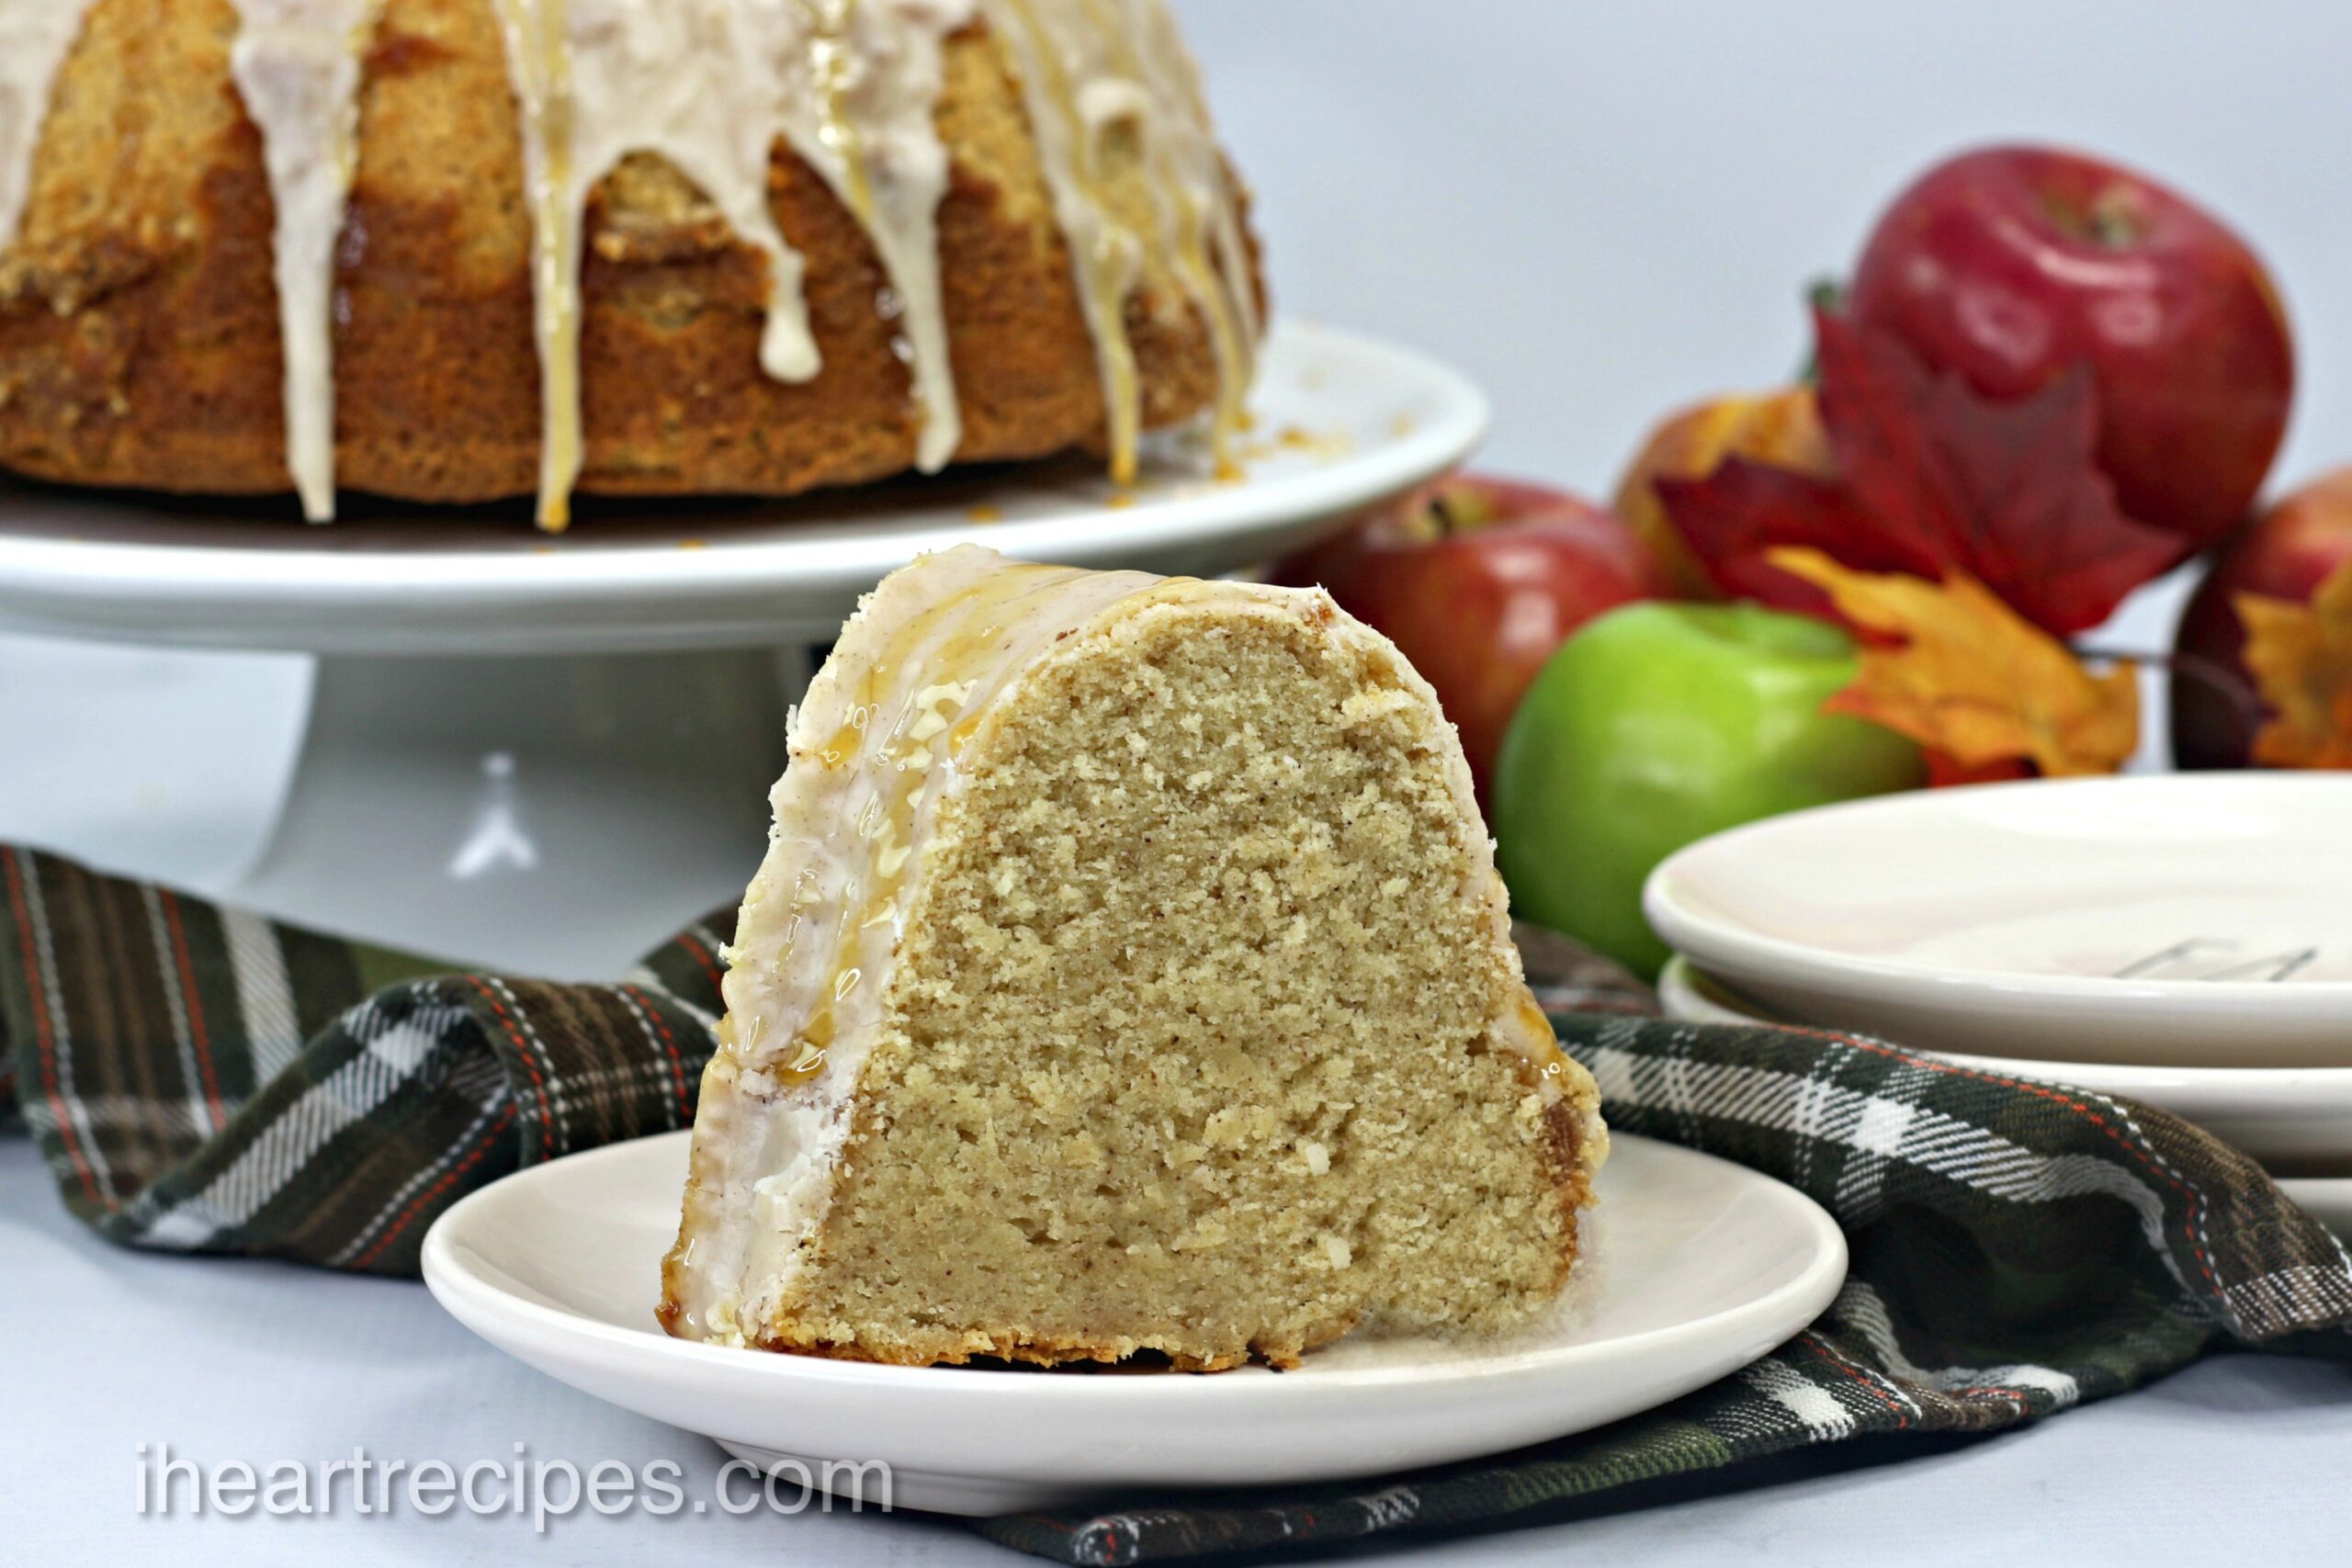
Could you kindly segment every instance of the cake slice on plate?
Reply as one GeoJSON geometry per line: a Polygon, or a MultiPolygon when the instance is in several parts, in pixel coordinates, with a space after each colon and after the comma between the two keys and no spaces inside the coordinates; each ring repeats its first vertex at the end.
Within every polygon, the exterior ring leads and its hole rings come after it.
{"type": "Polygon", "coordinates": [[[1313,591],[1021,565],[970,546],[923,558],[886,580],[849,624],[795,717],[771,849],[746,895],[724,989],[728,1010],[703,1086],[679,1239],[665,1266],[662,1318],[674,1335],[712,1342],[899,1363],[1110,1360],[1155,1350],[1182,1368],[1283,1364],[1362,1324],[1416,1331],[1498,1329],[1540,1310],[1564,1285],[1606,1141],[1591,1078],[1561,1053],[1526,990],[1461,749],[1430,690],[1389,643],[1313,591]]]}

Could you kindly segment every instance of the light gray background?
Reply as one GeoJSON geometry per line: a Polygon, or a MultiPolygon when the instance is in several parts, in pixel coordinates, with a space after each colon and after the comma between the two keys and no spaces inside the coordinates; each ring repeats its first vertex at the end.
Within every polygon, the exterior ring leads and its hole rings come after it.
{"type": "Polygon", "coordinates": [[[2280,473],[2293,478],[2352,457],[2352,177],[2344,82],[2352,62],[2352,12],[2321,0],[2177,6],[2100,0],[1888,4],[1882,0],[1607,4],[1593,0],[1181,0],[1227,141],[1257,192],[1277,305],[1383,332],[1445,355],[1490,389],[1498,409],[1490,461],[1604,493],[1656,416],[1705,393],[1785,381],[1808,347],[1801,292],[1811,279],[1848,271],[1883,202],[1941,155],[1986,141],[2057,140],[2134,164],[2216,209],[2272,263],[2304,350],[2297,413],[2280,473]]]}
{"type": "MultiPolygon", "coordinates": [[[[1403,339],[1458,362],[1495,394],[1494,465],[1601,492],[1655,416],[1705,391],[1775,382],[1803,354],[1802,285],[1848,264],[1879,201],[1935,155],[1990,137],[2065,138],[2133,160],[2217,204],[2273,259],[2306,349],[2301,405],[2282,473],[2299,478],[2345,455],[2352,247],[2344,84],[2352,58],[2352,13],[2334,5],[1939,4],[1504,4],[1498,0],[1183,0],[1228,141],[1257,188],[1281,307],[1403,339]]],[[[514,1442],[581,1462],[676,1454],[707,1479],[715,1450],[604,1408],[504,1361],[447,1321],[418,1288],[252,1265],[140,1258],[96,1246],[63,1217],[28,1147],[0,1142],[0,1325],[11,1390],[0,1427],[0,1515],[17,1560],[72,1563],[159,1551],[186,1561],[601,1561],[684,1551],[713,1562],[1015,1561],[954,1528],[919,1519],[569,1520],[542,1552],[514,1520],[138,1522],[130,1513],[134,1444],[164,1441],[210,1459],[330,1459],[361,1443],[379,1457],[498,1458],[514,1442]]],[[[2343,1555],[2342,1464],[2352,1432],[2352,1376],[2337,1368],[2235,1358],[2030,1431],[1902,1467],[1406,1554],[1468,1562],[1573,1552],[1622,1562],[1960,1562],[2031,1554],[2130,1562],[2343,1555]]],[[[205,885],[226,877],[257,841],[298,733],[306,668],[298,660],[170,655],[0,637],[0,833],[205,885]]],[[[2158,592],[2128,612],[2112,640],[2155,646],[2177,593],[2158,592]]]]}

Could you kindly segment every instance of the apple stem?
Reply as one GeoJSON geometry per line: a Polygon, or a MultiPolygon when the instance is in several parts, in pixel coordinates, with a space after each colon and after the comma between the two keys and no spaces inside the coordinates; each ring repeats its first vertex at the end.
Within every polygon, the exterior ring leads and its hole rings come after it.
{"type": "MultiPolygon", "coordinates": [[[[1813,280],[1804,292],[1809,311],[1815,312],[1843,312],[1847,290],[1845,281],[1834,276],[1824,276],[1813,280]]],[[[1819,354],[1816,347],[1808,350],[1794,378],[1800,385],[1817,388],[1819,381],[1819,354]]]]}
{"type": "Polygon", "coordinates": [[[2136,243],[2142,235],[2137,204],[2128,187],[2114,186],[2103,191],[2089,209],[2090,230],[2096,242],[2110,249],[2123,249],[2136,243]]]}
{"type": "Polygon", "coordinates": [[[2219,695],[2233,708],[2249,739],[2259,730],[2267,712],[2259,693],[2245,678],[2221,662],[2201,655],[2177,650],[2167,653],[2147,653],[2088,647],[2075,649],[2080,657],[2164,668],[2177,680],[2187,679],[2219,695]]]}

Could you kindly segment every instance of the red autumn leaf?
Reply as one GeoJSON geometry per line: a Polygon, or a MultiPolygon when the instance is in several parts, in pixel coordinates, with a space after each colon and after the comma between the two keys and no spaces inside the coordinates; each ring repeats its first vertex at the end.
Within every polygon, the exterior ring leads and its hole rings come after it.
{"type": "Polygon", "coordinates": [[[2111,483],[2096,466],[2097,398],[2089,369],[2080,366],[2029,398],[2012,402],[1990,401],[1956,376],[1935,376],[1899,341],[1817,310],[1824,419],[1841,468],[1864,508],[1919,543],[1933,541],[1943,565],[1966,570],[2028,619],[2059,637],[2102,623],[2131,591],[2178,563],[2185,547],[2179,538],[2134,521],[2118,510],[2111,483]]]}
{"type": "Polygon", "coordinates": [[[1839,475],[1835,482],[1734,461],[1702,479],[1660,482],[1659,494],[1702,563],[1725,591],[1819,614],[1820,592],[1775,570],[1762,558],[1774,547],[1815,547],[1853,570],[1899,570],[1933,580],[1957,570],[1980,581],[2030,622],[2064,637],[2103,622],[2126,594],[2180,559],[2181,541],[2124,516],[2095,460],[2096,389],[2081,368],[2019,401],[1992,401],[1955,377],[1933,374],[1899,341],[1826,310],[1816,310],[1821,414],[1839,475]]]}
{"type": "Polygon", "coordinates": [[[1701,479],[1660,478],[1653,481],[1657,493],[1710,577],[1725,594],[1825,618],[1837,618],[1827,593],[1785,571],[1767,559],[1768,551],[1781,547],[1813,547],[1854,570],[1907,573],[1934,580],[1942,574],[1941,561],[1933,553],[1883,530],[1844,483],[1735,456],[1701,479]]]}

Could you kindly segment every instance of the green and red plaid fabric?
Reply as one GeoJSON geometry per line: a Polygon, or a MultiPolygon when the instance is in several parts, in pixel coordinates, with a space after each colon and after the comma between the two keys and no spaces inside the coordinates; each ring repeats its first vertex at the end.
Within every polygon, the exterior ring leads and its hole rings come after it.
{"type": "MultiPolygon", "coordinates": [[[[1853,1254],[1849,1284],[1823,1319],[1772,1355],[1660,1410],[1528,1450],[1379,1482],[1132,1501],[1096,1514],[1021,1515],[979,1525],[995,1540],[1073,1564],[1130,1563],[1267,1549],[1300,1551],[1381,1534],[1466,1529],[1671,1476],[1736,1484],[1743,1462],[1879,1436],[1989,1432],[2135,1387],[2220,1346],[2352,1359],[2352,1258],[2247,1159],[2178,1119],[2123,1099],[1972,1070],[1848,1035],[1659,1021],[1642,989],[1556,938],[1525,932],[1521,945],[1564,1043],[1596,1073],[1612,1125],[1733,1158],[1798,1186],[1839,1217],[1853,1254]]],[[[685,931],[613,984],[567,985],[457,974],[18,849],[0,851],[0,1063],[69,1207],[109,1240],[163,1250],[271,1256],[384,1274],[414,1274],[422,1234],[457,1198],[522,1165],[688,1123],[717,1010],[723,921],[685,931]]]]}

